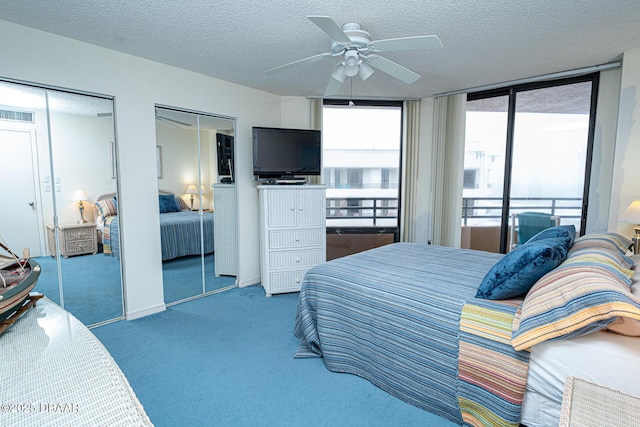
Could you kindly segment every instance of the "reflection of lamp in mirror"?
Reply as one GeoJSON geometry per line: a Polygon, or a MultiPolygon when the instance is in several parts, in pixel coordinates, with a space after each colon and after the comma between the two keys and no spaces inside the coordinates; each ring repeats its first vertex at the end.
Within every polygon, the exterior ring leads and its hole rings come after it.
{"type": "Polygon", "coordinates": [[[84,215],[84,201],[88,200],[90,199],[88,195],[83,189],[78,189],[74,194],[72,201],[74,201],[78,202],[79,209],[80,213],[80,219],[76,222],[81,223],[87,223],[87,222],[84,218],[83,213],[84,215]]]}
{"type": "Polygon", "coordinates": [[[194,196],[194,194],[199,194],[199,192],[197,188],[194,184],[190,184],[187,189],[185,193],[190,195],[190,209],[193,210],[194,196]]]}
{"type": "Polygon", "coordinates": [[[619,218],[619,222],[635,224],[634,230],[633,243],[633,250],[634,254],[639,254],[640,238],[640,200],[634,200],[631,204],[623,213],[619,218]]]}

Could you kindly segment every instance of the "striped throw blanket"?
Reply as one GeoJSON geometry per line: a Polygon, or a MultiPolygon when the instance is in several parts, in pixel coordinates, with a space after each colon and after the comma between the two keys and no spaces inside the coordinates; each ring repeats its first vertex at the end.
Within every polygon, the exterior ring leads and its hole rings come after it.
{"type": "Polygon", "coordinates": [[[522,396],[512,392],[510,381],[521,385],[527,380],[527,355],[516,352],[509,345],[511,318],[518,304],[474,299],[476,289],[486,273],[503,255],[484,252],[408,243],[397,243],[325,263],[308,271],[302,284],[295,323],[295,334],[300,340],[296,357],[322,357],[328,369],[358,375],[402,400],[459,424],[510,425],[500,423],[518,418],[522,396]],[[497,355],[502,362],[514,363],[522,369],[505,372],[486,362],[497,355]]]}
{"type": "Polygon", "coordinates": [[[464,305],[460,319],[458,371],[458,400],[464,422],[469,425],[478,426],[519,426],[520,411],[524,395],[528,370],[529,352],[523,351],[515,352],[511,344],[512,324],[515,313],[523,301],[517,300],[493,301],[476,299],[464,305]]]}

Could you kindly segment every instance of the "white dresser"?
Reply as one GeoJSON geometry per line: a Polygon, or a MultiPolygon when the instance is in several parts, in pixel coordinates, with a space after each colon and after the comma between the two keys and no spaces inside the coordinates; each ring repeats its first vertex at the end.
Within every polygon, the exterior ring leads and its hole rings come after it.
{"type": "Polygon", "coordinates": [[[260,244],[261,282],[267,296],[277,293],[294,292],[299,290],[307,269],[326,261],[325,196],[325,185],[258,185],[260,213],[260,244]]]}
{"type": "Polygon", "coordinates": [[[226,275],[237,276],[237,217],[236,188],[235,184],[213,184],[214,210],[214,250],[215,276],[226,275]]]}

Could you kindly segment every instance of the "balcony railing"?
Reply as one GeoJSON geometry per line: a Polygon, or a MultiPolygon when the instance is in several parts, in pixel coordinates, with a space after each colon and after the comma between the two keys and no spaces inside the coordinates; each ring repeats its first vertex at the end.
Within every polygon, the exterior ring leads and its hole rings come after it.
{"type": "Polygon", "coordinates": [[[332,222],[336,225],[361,226],[377,227],[382,226],[388,227],[392,223],[397,226],[398,211],[397,198],[389,197],[366,198],[343,197],[327,198],[326,209],[327,226],[332,222]]]}
{"type": "MultiPolygon", "coordinates": [[[[371,198],[337,197],[335,198],[327,198],[326,211],[327,225],[332,221],[337,225],[347,224],[357,226],[389,226],[392,221],[397,227],[398,209],[398,198],[386,197],[371,198]]],[[[561,223],[567,223],[580,222],[582,207],[582,199],[555,197],[549,198],[536,197],[532,198],[511,198],[511,212],[536,211],[549,213],[561,217],[561,223]]],[[[502,208],[502,198],[494,197],[464,197],[463,201],[462,212],[463,225],[499,224],[501,220],[502,208]]]]}
{"type": "MultiPolygon", "coordinates": [[[[510,209],[511,213],[518,213],[526,211],[534,211],[550,213],[561,218],[561,224],[566,223],[579,222],[582,210],[582,198],[566,198],[558,197],[552,198],[534,197],[532,198],[510,198],[510,209]]],[[[502,198],[492,197],[465,197],[463,200],[462,213],[463,225],[477,225],[480,223],[500,223],[502,211],[502,198]],[[472,222],[475,224],[468,224],[472,222]]]]}

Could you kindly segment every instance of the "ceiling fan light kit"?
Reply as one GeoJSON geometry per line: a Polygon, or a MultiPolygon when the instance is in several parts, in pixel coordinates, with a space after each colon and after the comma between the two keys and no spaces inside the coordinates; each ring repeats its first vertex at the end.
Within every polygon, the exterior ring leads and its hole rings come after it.
{"type": "Polygon", "coordinates": [[[341,83],[345,81],[346,75],[345,68],[341,62],[340,62],[338,63],[337,63],[333,73],[332,74],[332,78],[336,80],[341,83]]]}
{"type": "Polygon", "coordinates": [[[366,81],[374,72],[373,68],[368,64],[366,62],[362,62],[360,65],[359,70],[359,75],[362,81],[366,81]]]}
{"type": "Polygon", "coordinates": [[[391,51],[433,49],[442,48],[442,43],[436,35],[397,38],[374,41],[369,33],[361,28],[359,23],[347,23],[340,27],[331,18],[324,16],[309,16],[307,17],[332,39],[331,51],[315,55],[267,70],[266,74],[271,74],[330,57],[343,57],[336,64],[326,89],[325,96],[334,95],[338,93],[346,76],[353,77],[357,75],[365,82],[377,69],[407,84],[411,84],[419,79],[420,75],[392,61],[377,54],[380,52],[391,51]]]}
{"type": "Polygon", "coordinates": [[[358,74],[359,66],[360,61],[358,52],[354,50],[347,50],[344,55],[345,56],[344,65],[344,69],[346,76],[352,77],[358,74]]]}

